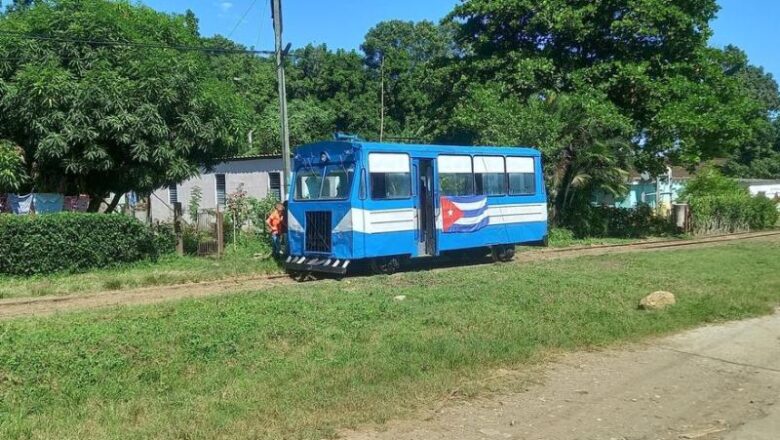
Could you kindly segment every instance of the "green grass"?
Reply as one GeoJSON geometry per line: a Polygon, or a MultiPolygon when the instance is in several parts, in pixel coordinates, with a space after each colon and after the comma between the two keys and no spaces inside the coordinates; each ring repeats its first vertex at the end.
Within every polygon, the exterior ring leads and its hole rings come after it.
{"type": "Polygon", "coordinates": [[[266,248],[252,243],[235,248],[231,245],[227,246],[225,255],[223,259],[168,255],[164,256],[156,263],[146,261],[114,268],[97,270],[78,274],[60,274],[25,277],[0,276],[0,299],[6,298],[37,297],[55,295],[63,295],[101,291],[128,289],[151,286],[178,284],[222,279],[232,277],[281,272],[279,266],[272,260],[257,260],[253,258],[253,253],[262,251],[266,248]]]}
{"type": "Polygon", "coordinates": [[[489,265],[275,288],[269,291],[133,308],[122,308],[0,323],[0,438],[116,439],[329,438],[341,429],[405,416],[458,390],[467,395],[487,391],[483,381],[499,368],[524,369],[555,352],[602,347],[699,325],[769,313],[780,301],[780,242],[737,244],[698,250],[614,255],[524,264],[489,265]],[[677,305],[661,313],[637,311],[639,298],[658,289],[671,290],[679,296],[677,305]],[[408,296],[404,302],[392,300],[399,293],[408,296]]]}
{"type": "Polygon", "coordinates": [[[596,237],[576,238],[571,231],[563,228],[551,228],[549,235],[549,246],[553,248],[560,248],[580,246],[612,245],[619,244],[627,244],[650,240],[657,240],[677,238],[680,239],[691,238],[683,235],[668,237],[623,238],[601,237],[596,237]]]}
{"type": "MultiPolygon", "coordinates": [[[[51,296],[63,296],[72,294],[108,291],[209,281],[241,276],[247,276],[281,272],[281,268],[273,260],[258,260],[253,258],[254,254],[267,252],[267,246],[263,243],[249,241],[234,248],[231,244],[226,247],[226,255],[222,259],[167,255],[155,263],[146,261],[113,268],[96,270],[84,273],[73,274],[67,273],[27,277],[7,276],[0,275],[0,299],[51,296]]],[[[639,239],[601,238],[575,239],[572,235],[552,233],[549,247],[559,248],[577,246],[632,243],[639,239]]],[[[520,247],[519,251],[527,251],[537,249],[520,247]]]]}

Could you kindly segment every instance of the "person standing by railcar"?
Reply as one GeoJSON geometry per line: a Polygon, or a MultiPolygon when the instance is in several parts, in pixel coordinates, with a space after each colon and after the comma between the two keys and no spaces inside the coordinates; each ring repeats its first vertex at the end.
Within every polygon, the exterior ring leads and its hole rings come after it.
{"type": "Polygon", "coordinates": [[[277,258],[281,256],[281,238],[285,228],[286,223],[285,218],[285,206],[281,203],[277,203],[271,213],[266,220],[266,224],[268,227],[271,235],[273,250],[273,255],[277,258]]]}

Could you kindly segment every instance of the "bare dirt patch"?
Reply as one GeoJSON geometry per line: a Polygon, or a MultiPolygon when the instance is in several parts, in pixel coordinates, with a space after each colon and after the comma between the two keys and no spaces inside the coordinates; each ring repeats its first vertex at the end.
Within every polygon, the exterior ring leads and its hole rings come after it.
{"type": "Polygon", "coordinates": [[[564,355],[549,364],[542,383],[528,387],[524,392],[500,394],[487,398],[449,402],[442,407],[431,409],[416,420],[399,421],[380,427],[342,433],[347,440],[475,439],[636,440],[642,439],[759,440],[776,440],[780,429],[780,314],[769,317],[703,328],[626,349],[564,355]]]}

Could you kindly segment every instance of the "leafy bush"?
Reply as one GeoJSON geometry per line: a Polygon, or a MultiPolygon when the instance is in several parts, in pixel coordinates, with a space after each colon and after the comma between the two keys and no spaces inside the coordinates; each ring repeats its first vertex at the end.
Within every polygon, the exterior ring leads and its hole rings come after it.
{"type": "Polygon", "coordinates": [[[574,232],[568,229],[564,228],[551,228],[548,234],[548,238],[550,243],[554,243],[558,245],[564,246],[569,244],[575,241],[575,236],[574,232]]]}
{"type": "Polygon", "coordinates": [[[249,219],[256,226],[257,232],[265,236],[269,236],[265,223],[266,218],[271,214],[279,200],[273,195],[270,195],[265,198],[259,199],[250,198],[249,203],[250,207],[249,212],[249,219]]]}
{"type": "Polygon", "coordinates": [[[652,208],[647,205],[640,205],[635,209],[597,206],[589,206],[581,211],[580,215],[571,217],[567,225],[576,236],[581,238],[590,237],[603,237],[636,238],[651,236],[659,236],[672,234],[676,232],[673,224],[667,219],[656,216],[652,208]]]}
{"type": "Polygon", "coordinates": [[[697,197],[722,196],[746,194],[746,190],[735,180],[725,176],[719,171],[713,168],[705,168],[697,173],[695,177],[687,182],[684,189],[679,196],[679,200],[687,200],[697,197]]]}
{"type": "Polygon", "coordinates": [[[176,237],[173,224],[169,223],[158,223],[152,226],[152,230],[154,237],[155,246],[157,253],[161,255],[173,253],[176,251],[176,237]]]}
{"type": "Polygon", "coordinates": [[[698,235],[717,233],[731,233],[766,229],[774,227],[778,220],[778,213],[774,202],[763,196],[751,197],[746,191],[742,193],[692,197],[688,199],[692,214],[692,222],[693,232],[698,235]]]}
{"type": "Polygon", "coordinates": [[[191,191],[190,196],[190,201],[188,209],[189,217],[192,223],[196,225],[198,224],[200,208],[203,196],[202,195],[202,189],[198,186],[194,186],[191,191]]]}
{"type": "Polygon", "coordinates": [[[157,246],[155,233],[139,221],[130,217],[115,215],[71,213],[35,216],[0,216],[0,273],[19,275],[28,275],[50,273],[62,271],[74,272],[148,259],[156,260],[159,250],[157,246]]]}
{"type": "Polygon", "coordinates": [[[769,229],[777,225],[780,215],[777,203],[763,195],[760,195],[752,198],[751,209],[751,218],[750,227],[754,230],[769,229]]]}
{"type": "Polygon", "coordinates": [[[719,171],[710,168],[701,172],[687,184],[685,189],[681,194],[680,199],[686,201],[691,208],[693,233],[698,235],[716,233],[731,233],[765,229],[774,227],[778,220],[778,213],[775,203],[763,196],[754,197],[735,180],[722,175],[719,171]]]}
{"type": "Polygon", "coordinates": [[[23,153],[21,149],[4,140],[0,139],[0,191],[15,191],[21,187],[27,180],[27,176],[24,165],[25,165],[23,153]]]}

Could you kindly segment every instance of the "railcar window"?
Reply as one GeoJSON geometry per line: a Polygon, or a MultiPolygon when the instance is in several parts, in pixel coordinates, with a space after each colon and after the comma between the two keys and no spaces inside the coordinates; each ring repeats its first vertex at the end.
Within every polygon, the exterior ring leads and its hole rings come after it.
{"type": "Polygon", "coordinates": [[[299,172],[296,184],[296,199],[301,200],[309,200],[318,199],[320,191],[322,187],[323,178],[321,173],[315,172],[299,172]]]}
{"type": "Polygon", "coordinates": [[[475,156],[473,161],[475,177],[476,194],[483,195],[493,196],[506,194],[506,190],[507,182],[504,158],[493,156],[475,156]]]}
{"type": "Polygon", "coordinates": [[[409,160],[409,156],[405,154],[391,153],[369,153],[369,168],[371,191],[371,198],[376,200],[397,199],[407,198],[411,196],[411,176],[409,160]]]}
{"type": "Polygon", "coordinates": [[[509,193],[512,195],[530,195],[535,194],[535,166],[533,158],[523,157],[507,157],[506,162],[509,187],[509,193]]]}
{"type": "Polygon", "coordinates": [[[352,181],[353,169],[337,168],[331,165],[328,169],[320,195],[320,199],[343,199],[349,196],[349,192],[350,182],[352,181]]]}
{"type": "Polygon", "coordinates": [[[443,195],[450,196],[474,195],[474,178],[471,157],[467,156],[447,156],[443,155],[438,157],[439,179],[440,190],[443,195]]]}
{"type": "Polygon", "coordinates": [[[349,196],[349,191],[354,172],[354,164],[347,167],[340,165],[329,165],[325,171],[320,168],[313,168],[310,170],[302,170],[297,173],[297,177],[295,195],[296,200],[329,200],[344,199],[349,196]]]}

